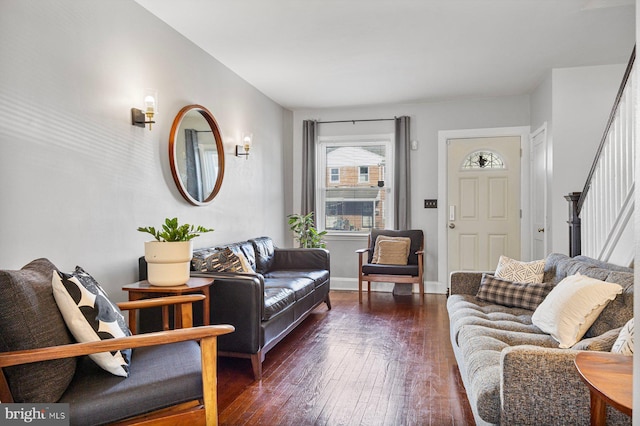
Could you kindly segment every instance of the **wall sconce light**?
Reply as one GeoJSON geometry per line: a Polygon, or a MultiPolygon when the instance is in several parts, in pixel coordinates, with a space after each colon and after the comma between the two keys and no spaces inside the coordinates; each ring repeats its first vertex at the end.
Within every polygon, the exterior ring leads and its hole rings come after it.
{"type": "Polygon", "coordinates": [[[235,155],[239,157],[241,156],[245,156],[245,159],[248,159],[249,153],[252,143],[252,134],[248,133],[248,134],[243,133],[242,136],[242,145],[236,145],[235,154],[235,155]]]}
{"type": "Polygon", "coordinates": [[[151,130],[154,123],[153,118],[158,111],[158,91],[154,89],[145,89],[144,94],[144,111],[136,108],[131,108],[132,125],[144,128],[146,124],[149,124],[149,130],[151,130]]]}

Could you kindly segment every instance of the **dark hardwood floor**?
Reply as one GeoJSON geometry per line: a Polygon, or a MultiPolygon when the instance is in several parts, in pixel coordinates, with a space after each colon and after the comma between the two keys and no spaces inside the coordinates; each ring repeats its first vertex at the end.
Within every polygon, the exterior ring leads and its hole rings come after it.
{"type": "Polygon", "coordinates": [[[332,311],[321,305],[295,330],[267,354],[263,369],[263,379],[259,383],[253,380],[250,361],[245,359],[220,358],[218,372],[219,421],[223,425],[473,425],[474,421],[449,341],[449,328],[445,295],[426,295],[422,306],[417,295],[395,297],[389,293],[372,293],[370,300],[359,306],[357,292],[331,291],[332,311]]]}

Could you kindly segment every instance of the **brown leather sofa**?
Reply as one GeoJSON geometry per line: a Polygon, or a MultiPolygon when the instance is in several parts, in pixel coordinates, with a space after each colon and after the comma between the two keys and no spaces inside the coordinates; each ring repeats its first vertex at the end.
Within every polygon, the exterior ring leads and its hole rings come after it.
{"type": "MultiPolygon", "coordinates": [[[[229,324],[235,326],[235,332],[218,338],[219,355],[251,359],[254,376],[258,381],[261,377],[265,354],[307,317],[315,308],[324,302],[331,309],[329,294],[330,286],[330,263],[329,252],[324,249],[283,249],[275,247],[270,237],[262,237],[244,241],[210,248],[194,249],[194,258],[228,247],[235,252],[242,252],[254,271],[250,273],[192,272],[192,276],[204,276],[216,278],[210,289],[210,324],[229,324]]],[[[140,319],[140,329],[146,331],[160,329],[160,312],[145,312],[140,319]]],[[[202,324],[201,309],[194,305],[194,325],[202,324]]],[[[140,263],[140,279],[146,279],[146,265],[142,257],[140,263]]]]}

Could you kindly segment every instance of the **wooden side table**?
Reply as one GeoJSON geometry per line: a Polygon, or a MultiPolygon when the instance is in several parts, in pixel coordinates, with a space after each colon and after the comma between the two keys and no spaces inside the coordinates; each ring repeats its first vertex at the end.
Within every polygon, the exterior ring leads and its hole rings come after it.
{"type": "Polygon", "coordinates": [[[603,352],[586,351],[580,353],[576,356],[575,365],[582,379],[588,386],[590,391],[591,425],[606,425],[606,403],[630,416],[632,415],[632,381],[633,357],[603,352]]]}
{"type": "MultiPolygon", "coordinates": [[[[195,277],[191,277],[186,284],[177,286],[154,286],[150,284],[146,280],[123,286],[122,290],[128,292],[129,301],[133,301],[148,298],[180,295],[194,293],[200,293],[206,296],[203,302],[203,319],[204,325],[209,325],[210,321],[210,286],[214,283],[214,278],[195,277]]],[[[137,333],[136,318],[136,311],[129,311],[129,327],[133,335],[137,333]]],[[[181,327],[182,314],[180,305],[175,305],[174,318],[176,328],[181,327]]],[[[168,331],[169,327],[168,308],[166,305],[162,310],[163,329],[168,331]]]]}

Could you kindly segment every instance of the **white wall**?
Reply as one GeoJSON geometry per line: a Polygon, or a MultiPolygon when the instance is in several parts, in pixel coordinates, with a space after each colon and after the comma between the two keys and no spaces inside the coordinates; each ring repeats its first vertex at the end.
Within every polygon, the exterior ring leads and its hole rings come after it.
{"type": "Polygon", "coordinates": [[[34,0],[3,0],[0,5],[0,201],[1,269],[19,268],[36,257],[47,257],[64,271],[78,264],[94,275],[117,301],[125,298],[119,287],[137,279],[137,259],[142,253],[146,236],[136,231],[137,226],[159,225],[163,218],[177,216],[184,221],[217,229],[193,241],[196,247],[228,242],[268,234],[283,246],[287,235],[284,202],[284,142],[291,144],[290,114],[133,1],[64,0],[49,2],[34,0]],[[183,105],[201,103],[213,113],[220,125],[226,147],[226,172],[219,196],[207,207],[192,207],[181,198],[170,175],[167,150],[169,133],[173,119],[183,105]],[[141,107],[142,90],[147,87],[159,89],[159,113],[152,131],[130,125],[130,107],[141,107]],[[233,143],[243,130],[255,134],[250,159],[233,157],[233,143]]]}
{"type": "MultiPolygon", "coordinates": [[[[438,209],[423,209],[423,199],[438,198],[438,131],[445,130],[470,129],[522,126],[529,125],[529,97],[525,96],[453,101],[336,109],[302,110],[294,111],[293,124],[293,174],[294,178],[293,193],[293,208],[297,213],[300,208],[300,185],[301,167],[298,160],[301,156],[302,120],[313,119],[323,121],[386,118],[404,115],[411,116],[411,139],[419,142],[418,151],[411,151],[412,204],[411,211],[413,228],[422,229],[425,234],[425,276],[427,291],[446,292],[446,283],[438,283],[438,209]]],[[[331,252],[332,287],[357,288],[357,259],[355,250],[366,246],[366,238],[341,238],[329,239],[328,246],[331,252]]],[[[320,124],[319,135],[361,134],[393,133],[393,122],[361,122],[354,124],[320,124]]]]}
{"type": "Polygon", "coordinates": [[[569,253],[568,223],[568,203],[563,197],[571,192],[580,192],[583,188],[602,136],[627,64],[610,65],[554,69],[549,72],[531,95],[531,130],[536,129],[547,122],[547,154],[548,162],[547,189],[548,220],[545,232],[548,239],[548,252],[569,253]]]}
{"type": "Polygon", "coordinates": [[[626,64],[556,69],[552,70],[552,107],[553,111],[552,172],[552,181],[548,192],[551,198],[550,210],[551,220],[549,225],[552,235],[549,241],[549,250],[568,254],[569,241],[568,230],[568,203],[563,197],[569,193],[582,191],[602,136],[626,68],[626,64]]]}

